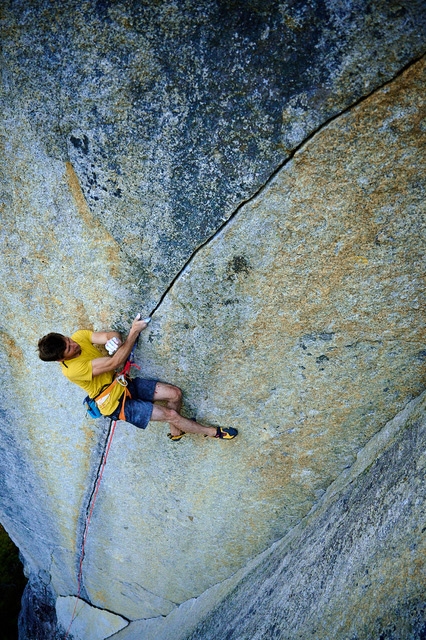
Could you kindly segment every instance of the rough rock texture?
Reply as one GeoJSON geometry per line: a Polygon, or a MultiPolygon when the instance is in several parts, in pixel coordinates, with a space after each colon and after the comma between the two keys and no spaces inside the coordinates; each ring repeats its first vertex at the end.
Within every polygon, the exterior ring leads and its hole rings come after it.
{"type": "Polygon", "coordinates": [[[137,352],[144,373],[180,384],[185,393],[187,413],[207,422],[238,426],[241,436],[232,444],[189,436],[174,446],[165,437],[166,425],[152,425],[143,433],[121,422],[114,440],[88,536],[81,594],[89,604],[132,621],[179,615],[179,605],[192,599],[222,583],[298,524],[373,435],[422,390],[423,362],[420,271],[424,204],[424,59],[425,5],[421,2],[315,2],[144,3],[6,2],[1,8],[2,72],[1,250],[2,304],[0,364],[1,391],[0,519],[23,554],[30,581],[26,601],[40,601],[49,590],[48,634],[53,618],[51,598],[75,596],[85,516],[108,426],[83,418],[82,391],[66,382],[55,366],[39,362],[34,349],[38,338],[52,329],[68,334],[78,327],[127,329],[133,312],[157,310],[137,352]]]}
{"type": "Polygon", "coordinates": [[[187,640],[215,640],[219,638],[246,640],[307,638],[368,640],[377,638],[413,640],[424,637],[426,630],[426,581],[424,561],[426,546],[425,474],[426,470],[426,397],[424,393],[421,402],[414,406],[384,453],[354,480],[328,497],[321,509],[316,510],[292,538],[277,545],[273,553],[245,578],[212,615],[189,636],[187,640]]]}
{"type": "Polygon", "coordinates": [[[424,541],[425,516],[424,511],[426,393],[412,401],[359,451],[355,463],[343,471],[308,515],[281,540],[258,556],[230,578],[208,590],[201,596],[183,604],[166,618],[132,622],[128,627],[114,636],[114,640],[209,640],[213,638],[242,639],[281,638],[362,639],[381,638],[405,640],[423,637],[426,626],[425,606],[424,541]]]}
{"type": "MultiPolygon", "coordinates": [[[[6,189],[16,214],[22,210],[47,226],[60,224],[64,214],[63,162],[71,162],[90,208],[93,220],[102,223],[102,239],[110,233],[118,244],[112,248],[120,262],[130,260],[129,293],[137,293],[150,310],[197,245],[206,240],[243,200],[254,193],[297,145],[324,122],[390,78],[415,57],[423,53],[426,12],[423,0],[354,0],[350,2],[315,0],[225,2],[184,0],[180,2],[86,2],[67,0],[63,2],[11,0],[4,2],[2,35],[5,96],[2,102],[10,179],[16,186],[15,194],[6,189]]],[[[40,246],[35,256],[27,256],[22,270],[34,268],[40,276],[49,277],[52,296],[57,296],[60,272],[54,276],[43,260],[44,252],[40,246]]]]}
{"type": "MultiPolygon", "coordinates": [[[[58,619],[64,621],[69,621],[75,616],[71,627],[73,640],[101,640],[111,636],[128,625],[128,621],[107,611],[103,611],[92,607],[85,602],[75,597],[58,597],[56,603],[56,610],[58,619]]],[[[66,635],[69,624],[63,630],[66,635]]]]}
{"type": "MultiPolygon", "coordinates": [[[[220,579],[289,530],[308,510],[338,473],[353,462],[357,453],[374,432],[423,389],[424,353],[422,345],[421,278],[424,186],[422,180],[426,134],[423,127],[425,66],[422,61],[392,84],[322,130],[218,236],[198,253],[162,304],[141,352],[148,372],[159,372],[165,380],[176,374],[183,389],[191,389],[189,407],[201,421],[238,427],[242,434],[232,447],[186,439],[175,455],[177,477],[183,465],[186,481],[192,479],[198,495],[183,496],[179,481],[176,496],[182,515],[192,515],[197,525],[186,542],[199,548],[207,567],[214,567],[220,579]],[[198,507],[198,498],[215,510],[214,535],[222,541],[219,548],[211,546],[209,509],[198,507]],[[195,474],[202,454],[202,477],[195,474]]],[[[207,572],[193,577],[191,584],[206,588],[211,577],[207,572]]],[[[159,522],[154,544],[164,558],[168,556],[167,539],[162,549],[159,522]]]]}
{"type": "Polygon", "coordinates": [[[40,577],[32,573],[24,591],[21,604],[22,604],[18,622],[19,632],[19,638],[31,640],[56,640],[58,628],[55,607],[56,595],[49,584],[50,580],[47,573],[40,572],[40,577]]]}

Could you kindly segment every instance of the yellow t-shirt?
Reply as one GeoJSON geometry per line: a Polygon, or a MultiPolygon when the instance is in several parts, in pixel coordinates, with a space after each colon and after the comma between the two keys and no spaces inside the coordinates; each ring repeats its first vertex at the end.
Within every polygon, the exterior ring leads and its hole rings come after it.
{"type": "MultiPolygon", "coordinates": [[[[81,349],[81,354],[74,358],[65,361],[62,365],[62,372],[68,379],[84,389],[91,398],[95,398],[100,393],[102,388],[111,383],[114,377],[114,372],[108,372],[92,377],[92,360],[102,356],[98,349],[92,344],[91,339],[93,331],[88,330],[78,330],[70,338],[80,345],[81,349]]],[[[99,407],[100,412],[104,415],[110,415],[117,407],[120,399],[124,392],[124,387],[117,383],[106,398],[101,400],[99,407]]]]}

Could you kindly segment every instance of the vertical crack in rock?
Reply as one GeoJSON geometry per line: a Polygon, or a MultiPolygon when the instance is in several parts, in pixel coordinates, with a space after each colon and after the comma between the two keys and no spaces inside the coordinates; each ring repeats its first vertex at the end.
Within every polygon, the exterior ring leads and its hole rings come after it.
{"type": "Polygon", "coordinates": [[[118,631],[127,628],[131,620],[120,614],[108,608],[96,606],[89,603],[82,599],[78,599],[73,596],[58,596],[56,603],[56,611],[58,619],[58,629],[61,637],[70,638],[76,637],[81,638],[90,638],[95,637],[99,639],[112,637],[118,631]],[[71,617],[75,610],[75,615],[73,622],[75,621],[75,625],[70,627],[68,621],[71,617]]]}
{"type": "Polygon", "coordinates": [[[363,96],[349,106],[325,121],[308,135],[301,143],[292,150],[287,158],[281,163],[276,168],[262,185],[251,195],[239,203],[239,204],[232,213],[215,231],[212,235],[199,245],[196,248],[170,283],[161,296],[158,302],[150,313],[151,317],[159,309],[162,303],[175,284],[200,251],[216,238],[235,218],[238,214],[246,205],[254,200],[259,196],[286,165],[290,163],[296,154],[313,138],[330,124],[359,105],[367,101],[372,95],[376,94],[385,88],[390,85],[412,67],[416,65],[424,57],[425,51],[422,55],[412,60],[398,71],[392,78],[373,90],[368,94],[363,96]]]}
{"type": "Polygon", "coordinates": [[[99,441],[96,453],[98,457],[98,466],[92,482],[86,495],[89,497],[83,502],[87,505],[79,520],[79,530],[76,537],[76,543],[77,555],[76,559],[77,577],[77,597],[83,599],[93,606],[90,598],[84,584],[84,561],[86,553],[86,546],[87,539],[90,534],[90,521],[93,512],[98,491],[100,487],[100,480],[109,441],[111,434],[112,422],[111,420],[102,445],[99,441]]]}

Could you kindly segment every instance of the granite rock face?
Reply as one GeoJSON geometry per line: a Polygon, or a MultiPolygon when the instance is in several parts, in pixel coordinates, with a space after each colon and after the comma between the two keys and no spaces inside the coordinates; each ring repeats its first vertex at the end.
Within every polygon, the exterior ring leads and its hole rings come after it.
{"type": "Polygon", "coordinates": [[[19,638],[54,640],[58,639],[58,633],[57,618],[55,608],[57,595],[49,584],[49,580],[47,572],[40,571],[40,575],[32,573],[24,591],[21,603],[21,609],[18,622],[19,632],[19,638]]]}
{"type": "Polygon", "coordinates": [[[136,624],[172,620],[194,599],[226,582],[257,555],[293,530],[375,434],[424,389],[420,270],[424,229],[425,63],[423,58],[426,8],[422,2],[318,2],[53,3],[9,1],[1,9],[2,69],[1,253],[2,301],[0,365],[2,389],[0,484],[0,519],[22,552],[30,581],[26,602],[48,600],[45,638],[68,627],[68,604],[78,591],[77,578],[86,515],[109,425],[84,418],[81,391],[63,379],[56,364],[40,363],[34,350],[39,337],[52,329],[68,335],[78,328],[127,330],[132,314],[154,312],[152,326],[142,335],[137,357],[144,375],[176,383],[184,390],[186,414],[206,423],[236,426],[241,434],[232,443],[187,436],[177,445],[166,440],[166,425],[151,424],[144,433],[124,422],[118,425],[90,526],[81,589],[89,623],[100,609],[114,615],[105,637],[115,632],[117,619],[131,623],[117,635],[130,633],[136,624]]]}
{"type": "MultiPolygon", "coordinates": [[[[218,579],[240,567],[236,557],[248,559],[284,534],[303,517],[334,478],[355,460],[358,450],[423,387],[424,368],[421,264],[424,251],[423,186],[425,132],[423,123],[425,68],[423,61],[385,88],[319,132],[243,211],[194,258],[161,306],[141,353],[147,371],[168,380],[173,374],[183,389],[192,389],[187,408],[203,422],[240,428],[239,441],[210,453],[194,483],[215,512],[215,534],[222,544],[212,549],[208,534],[211,520],[195,508],[193,495],[187,504],[180,494],[179,501],[200,525],[187,542],[200,548],[208,566],[218,564],[218,579]]],[[[191,478],[193,461],[199,461],[198,449],[207,450],[204,444],[187,440],[175,455],[178,467],[185,456],[185,478],[191,478]]]]}
{"type": "Polygon", "coordinates": [[[72,632],[72,636],[74,640],[102,640],[112,635],[127,626],[129,622],[122,618],[107,611],[103,611],[92,607],[82,600],[75,597],[59,597],[56,602],[56,607],[57,615],[59,620],[71,620],[75,615],[75,620],[71,626],[72,632]]]}
{"type": "MultiPolygon", "coordinates": [[[[94,219],[119,243],[113,250],[131,262],[131,281],[138,284],[138,296],[150,311],[197,246],[207,239],[243,200],[251,196],[302,141],[327,120],[394,76],[402,67],[424,51],[426,12],[423,0],[392,2],[373,0],[334,1],[314,0],[227,2],[185,0],[181,2],[61,2],[13,0],[4,3],[2,35],[5,95],[2,107],[11,181],[18,181],[13,207],[28,210],[25,194],[27,188],[43,209],[50,199],[45,192],[53,188],[58,200],[64,162],[71,162],[94,219]],[[45,178],[30,175],[39,171],[45,178]]],[[[37,271],[46,272],[41,256],[37,262],[37,271]]]]}
{"type": "Polygon", "coordinates": [[[188,640],[215,640],[219,638],[245,640],[309,638],[336,639],[355,638],[359,640],[378,638],[413,640],[423,637],[426,631],[426,610],[424,561],[425,551],[425,494],[426,398],[424,394],[422,400],[412,408],[384,452],[354,480],[326,499],[324,505],[311,515],[295,535],[276,546],[273,553],[248,574],[213,614],[192,633],[187,636],[188,640]]]}
{"type": "Polygon", "coordinates": [[[379,431],[358,453],[356,462],[339,475],[308,515],[283,538],[228,579],[206,591],[203,595],[185,603],[167,617],[134,622],[114,636],[114,640],[209,640],[216,638],[259,640],[269,638],[291,639],[312,637],[324,639],[360,639],[382,638],[412,640],[423,637],[425,629],[424,527],[425,405],[426,397],[425,392],[411,402],[379,431]]]}

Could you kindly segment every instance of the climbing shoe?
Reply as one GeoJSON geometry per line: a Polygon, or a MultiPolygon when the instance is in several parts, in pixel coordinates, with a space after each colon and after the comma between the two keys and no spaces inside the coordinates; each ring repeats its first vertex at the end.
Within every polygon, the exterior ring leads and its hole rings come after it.
{"type": "Polygon", "coordinates": [[[170,433],[167,434],[167,437],[174,442],[177,442],[181,440],[181,439],[185,434],[184,432],[178,435],[173,435],[170,433]]]}
{"type": "Polygon", "coordinates": [[[231,439],[235,438],[238,434],[238,433],[237,429],[233,428],[227,428],[217,427],[217,431],[215,437],[214,435],[215,438],[224,439],[231,439]]]}

